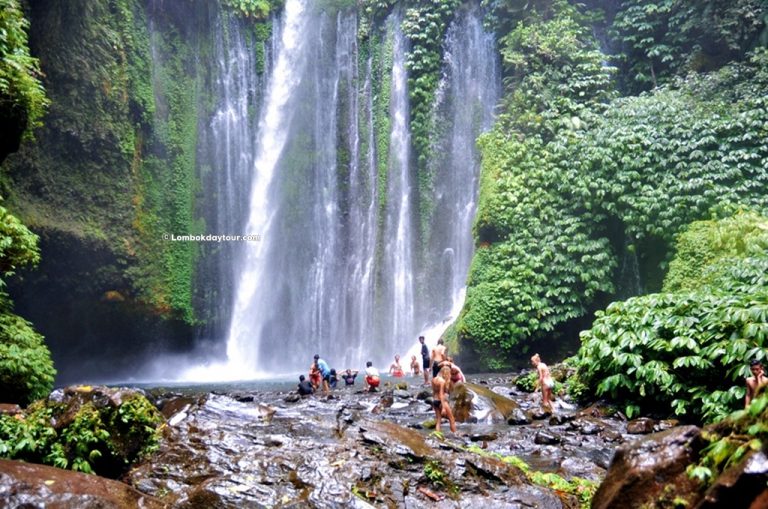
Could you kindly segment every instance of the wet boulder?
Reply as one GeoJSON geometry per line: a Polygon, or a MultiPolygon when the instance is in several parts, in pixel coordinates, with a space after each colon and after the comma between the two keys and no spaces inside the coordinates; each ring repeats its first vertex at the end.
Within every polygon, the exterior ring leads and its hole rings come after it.
{"type": "Polygon", "coordinates": [[[648,434],[653,432],[655,423],[654,420],[646,417],[640,417],[642,418],[635,419],[627,423],[627,434],[648,434]]]}
{"type": "Polygon", "coordinates": [[[166,506],[158,500],[140,492],[124,483],[88,474],[79,473],[43,465],[0,459],[0,507],[53,507],[60,509],[140,507],[147,509],[160,509],[166,506]]]}
{"type": "Polygon", "coordinates": [[[758,508],[768,508],[768,457],[764,451],[751,451],[745,460],[722,473],[716,480],[697,507],[701,509],[728,509],[733,507],[758,508]]]}
{"type": "Polygon", "coordinates": [[[558,435],[548,430],[541,430],[536,433],[534,439],[534,443],[541,445],[555,445],[561,443],[561,437],[558,435]]]}
{"type": "Polygon", "coordinates": [[[454,415],[458,422],[482,422],[486,423],[505,422],[518,407],[517,403],[510,399],[498,394],[484,386],[470,383],[459,383],[454,388],[451,395],[454,415]]]}
{"type": "Polygon", "coordinates": [[[598,489],[592,501],[592,509],[626,508],[646,506],[655,507],[654,503],[661,498],[668,485],[676,486],[677,492],[688,492],[697,490],[697,481],[691,479],[686,472],[687,466],[696,460],[697,452],[701,446],[700,440],[701,430],[695,426],[683,426],[659,433],[644,436],[636,441],[621,446],[617,449],[605,479],[598,489]]]}
{"type": "Polygon", "coordinates": [[[510,425],[524,425],[531,424],[532,420],[524,411],[519,408],[515,408],[507,418],[507,423],[510,425]]]}

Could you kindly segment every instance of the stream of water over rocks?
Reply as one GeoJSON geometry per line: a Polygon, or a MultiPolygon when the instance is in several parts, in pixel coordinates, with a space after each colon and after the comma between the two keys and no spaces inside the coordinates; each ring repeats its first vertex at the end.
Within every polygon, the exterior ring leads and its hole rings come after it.
{"type": "Polygon", "coordinates": [[[540,411],[540,395],[516,391],[509,377],[470,377],[469,383],[457,385],[451,398],[456,414],[464,420],[452,434],[444,422],[442,438],[429,427],[435,416],[430,406],[431,392],[415,378],[403,379],[406,385],[387,384],[379,393],[362,393],[360,385],[334,390],[329,398],[320,394],[302,398],[288,391],[171,392],[159,389],[148,391],[168,420],[161,449],[151,460],[131,471],[125,480],[141,491],[177,508],[208,507],[493,507],[502,508],[533,507],[548,508],[579,507],[578,497],[530,482],[523,471],[493,455],[518,456],[537,471],[556,472],[566,479],[577,477],[598,482],[603,479],[616,447],[630,438],[626,422],[620,415],[606,416],[597,406],[581,410],[561,399],[553,416],[540,411]]]}

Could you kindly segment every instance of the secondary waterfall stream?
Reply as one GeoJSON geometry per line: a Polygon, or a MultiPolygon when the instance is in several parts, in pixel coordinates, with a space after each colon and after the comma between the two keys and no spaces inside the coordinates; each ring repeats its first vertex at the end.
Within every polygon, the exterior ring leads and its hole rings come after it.
{"type": "Polygon", "coordinates": [[[233,23],[220,36],[228,39],[220,44],[222,83],[217,111],[210,128],[218,154],[215,171],[227,173],[219,182],[221,228],[245,228],[237,234],[260,235],[262,240],[235,245],[222,272],[223,292],[231,291],[231,317],[227,333],[227,360],[214,378],[251,378],[260,374],[305,370],[316,351],[338,368],[361,367],[367,359],[383,366],[394,353],[403,353],[423,330],[442,322],[460,303],[472,252],[471,225],[474,217],[479,161],[474,144],[477,136],[491,125],[494,107],[500,95],[500,76],[493,36],[483,30],[479,8],[461,9],[445,38],[443,74],[434,108],[436,129],[432,141],[435,155],[427,165],[433,180],[429,196],[420,196],[410,139],[406,58],[409,45],[400,28],[403,13],[392,13],[381,30],[362,43],[355,11],[324,12],[307,0],[288,0],[279,18],[273,21],[273,35],[264,77],[258,78],[253,69],[254,64],[233,23]],[[417,202],[435,204],[426,235],[420,232],[417,202]],[[248,194],[247,211],[242,210],[243,194],[248,194]]]}

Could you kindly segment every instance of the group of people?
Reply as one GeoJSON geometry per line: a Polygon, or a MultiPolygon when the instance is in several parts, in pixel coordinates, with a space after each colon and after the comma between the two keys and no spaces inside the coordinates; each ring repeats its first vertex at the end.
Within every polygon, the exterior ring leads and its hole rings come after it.
{"type": "MultiPolygon", "coordinates": [[[[432,393],[432,404],[435,415],[435,429],[440,432],[442,420],[447,419],[452,432],[456,431],[455,419],[449,403],[448,397],[455,384],[467,381],[461,369],[448,355],[443,338],[438,339],[436,347],[430,351],[425,342],[424,336],[419,336],[419,342],[421,346],[420,353],[422,360],[420,365],[415,355],[412,356],[410,368],[413,377],[423,373],[424,385],[431,385],[432,393]]],[[[340,377],[348,387],[354,385],[359,371],[347,369],[339,376],[335,369],[329,367],[328,363],[316,354],[309,370],[309,380],[302,374],[299,379],[298,390],[300,395],[308,395],[318,391],[321,386],[325,395],[337,386],[340,377]]],[[[530,360],[537,371],[537,386],[541,386],[542,396],[542,406],[552,409],[554,381],[547,365],[541,361],[539,354],[535,354],[530,360]]],[[[381,383],[380,373],[369,360],[365,369],[364,384],[366,392],[375,392],[381,383]]],[[[403,377],[405,372],[400,362],[400,356],[395,354],[394,361],[389,368],[389,374],[394,377],[403,377]]]]}

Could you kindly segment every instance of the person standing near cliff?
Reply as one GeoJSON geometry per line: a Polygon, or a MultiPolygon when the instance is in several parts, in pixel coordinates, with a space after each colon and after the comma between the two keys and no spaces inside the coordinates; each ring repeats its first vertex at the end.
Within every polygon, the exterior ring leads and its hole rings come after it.
{"type": "Polygon", "coordinates": [[[424,385],[429,385],[430,354],[429,350],[425,343],[425,337],[421,335],[418,339],[421,345],[421,349],[422,365],[424,380],[424,385]]]}

